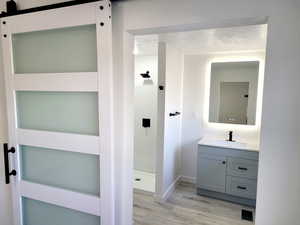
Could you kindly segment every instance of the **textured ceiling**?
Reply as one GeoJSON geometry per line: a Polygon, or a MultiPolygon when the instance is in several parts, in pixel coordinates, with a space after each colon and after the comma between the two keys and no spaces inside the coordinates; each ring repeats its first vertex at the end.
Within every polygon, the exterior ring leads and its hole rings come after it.
{"type": "Polygon", "coordinates": [[[136,36],[136,44],[135,53],[143,55],[150,55],[157,54],[157,46],[158,40],[166,42],[182,50],[183,54],[199,54],[234,51],[246,51],[265,50],[266,46],[267,25],[253,25],[251,26],[236,27],[228,28],[212,29],[193,31],[154,35],[136,36]]]}

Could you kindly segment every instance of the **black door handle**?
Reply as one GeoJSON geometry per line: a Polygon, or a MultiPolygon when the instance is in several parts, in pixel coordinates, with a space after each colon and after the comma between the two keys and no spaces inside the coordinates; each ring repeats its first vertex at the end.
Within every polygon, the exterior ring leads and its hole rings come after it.
{"type": "Polygon", "coordinates": [[[4,148],[4,157],[5,173],[5,180],[6,184],[9,184],[10,182],[10,176],[13,175],[11,176],[16,176],[17,173],[16,170],[12,170],[10,173],[9,164],[9,153],[15,153],[15,148],[13,147],[10,149],[8,149],[8,144],[6,143],[5,142],[3,146],[4,148]]]}

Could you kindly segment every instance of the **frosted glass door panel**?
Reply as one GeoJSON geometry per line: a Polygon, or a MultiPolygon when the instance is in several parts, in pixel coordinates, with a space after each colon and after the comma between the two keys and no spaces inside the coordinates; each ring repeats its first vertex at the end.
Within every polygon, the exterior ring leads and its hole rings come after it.
{"type": "Polygon", "coordinates": [[[70,209],[34,200],[27,198],[22,198],[23,212],[23,225],[100,225],[100,217],[84,213],[70,209]]]}
{"type": "Polygon", "coordinates": [[[22,177],[22,179],[32,182],[61,188],[84,193],[100,196],[99,189],[100,185],[99,162],[99,156],[95,155],[50,149],[27,146],[20,146],[22,177]]]}
{"type": "Polygon", "coordinates": [[[89,25],[59,29],[48,30],[14,34],[12,37],[14,69],[15,73],[51,73],[74,72],[97,72],[97,57],[96,34],[96,26],[94,23],[93,25],[89,25]]]}
{"type": "Polygon", "coordinates": [[[18,124],[19,128],[41,130],[61,132],[74,133],[99,136],[98,121],[98,97],[96,92],[53,92],[17,91],[16,95],[18,118],[18,124]]]}

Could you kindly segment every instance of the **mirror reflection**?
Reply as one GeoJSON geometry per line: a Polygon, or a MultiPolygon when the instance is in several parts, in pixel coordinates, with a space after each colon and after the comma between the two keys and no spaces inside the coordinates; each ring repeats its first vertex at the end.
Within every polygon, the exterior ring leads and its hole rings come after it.
{"type": "Polygon", "coordinates": [[[258,77],[259,71],[259,61],[248,61],[246,62],[215,62],[211,64],[210,91],[209,120],[209,122],[220,123],[240,124],[247,125],[255,125],[257,98],[258,77]]]}

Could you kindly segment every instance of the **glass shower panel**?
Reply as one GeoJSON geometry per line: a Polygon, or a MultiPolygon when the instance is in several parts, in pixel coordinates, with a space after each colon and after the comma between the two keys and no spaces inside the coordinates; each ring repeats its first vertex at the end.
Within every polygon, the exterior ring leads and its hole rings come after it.
{"type": "Polygon", "coordinates": [[[77,211],[70,209],[39,201],[22,197],[23,219],[23,225],[100,225],[100,217],[98,216],[88,214],[77,211]]]}
{"type": "Polygon", "coordinates": [[[96,31],[96,24],[88,25],[58,29],[47,30],[30,32],[13,34],[12,39],[14,69],[15,73],[52,73],[75,72],[97,72],[97,54],[96,31]]]}
{"type": "Polygon", "coordinates": [[[99,136],[98,113],[98,96],[96,92],[53,92],[31,91],[16,91],[16,97],[18,120],[18,126],[19,128],[40,130],[73,133],[99,136]]]}
{"type": "Polygon", "coordinates": [[[56,187],[78,192],[100,196],[99,189],[100,185],[99,160],[99,155],[86,154],[52,149],[28,146],[20,146],[20,151],[22,178],[24,180],[32,182],[56,187]]]}

